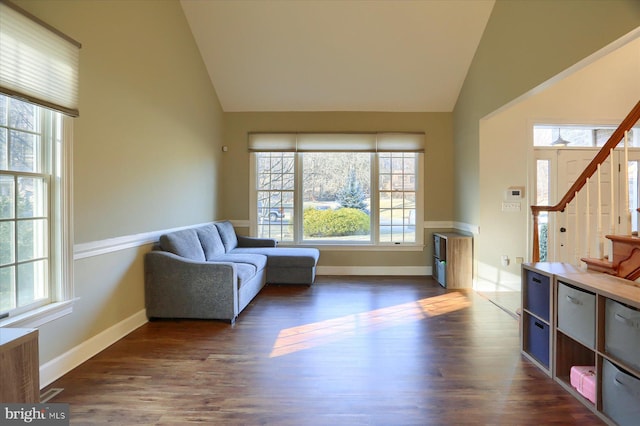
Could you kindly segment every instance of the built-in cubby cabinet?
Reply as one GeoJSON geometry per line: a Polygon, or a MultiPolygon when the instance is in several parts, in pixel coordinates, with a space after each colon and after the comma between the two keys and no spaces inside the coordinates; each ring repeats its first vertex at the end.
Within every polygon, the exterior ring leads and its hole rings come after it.
{"type": "Polygon", "coordinates": [[[640,284],[601,273],[589,271],[563,263],[535,263],[522,265],[522,291],[521,346],[523,354],[607,423],[614,425],[637,425],[640,418],[640,284]],[[571,384],[572,367],[586,367],[595,372],[595,394],[589,398],[585,397],[571,384]]]}
{"type": "Polygon", "coordinates": [[[433,276],[443,287],[453,289],[472,288],[472,243],[473,239],[471,236],[455,232],[439,232],[433,234],[433,276]]]}

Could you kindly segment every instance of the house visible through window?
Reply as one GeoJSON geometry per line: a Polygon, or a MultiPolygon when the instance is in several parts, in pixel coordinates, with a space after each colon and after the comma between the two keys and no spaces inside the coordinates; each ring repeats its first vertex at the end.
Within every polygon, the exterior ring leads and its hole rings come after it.
{"type": "MultiPolygon", "coordinates": [[[[298,135],[252,134],[251,143],[254,177],[252,192],[253,207],[252,226],[256,236],[276,239],[285,244],[392,245],[405,244],[422,245],[422,229],[418,217],[422,217],[420,206],[421,143],[397,146],[412,149],[394,151],[390,149],[378,152],[380,134],[350,135],[328,134],[298,135]]],[[[402,135],[395,134],[394,139],[402,140],[402,135]]]]}

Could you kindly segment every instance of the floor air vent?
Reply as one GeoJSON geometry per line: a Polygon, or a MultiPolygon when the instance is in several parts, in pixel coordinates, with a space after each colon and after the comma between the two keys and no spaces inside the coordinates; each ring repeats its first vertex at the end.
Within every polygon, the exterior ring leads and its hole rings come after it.
{"type": "Polygon", "coordinates": [[[60,393],[65,389],[61,388],[51,388],[44,392],[40,395],[40,403],[45,403],[60,393]]]}

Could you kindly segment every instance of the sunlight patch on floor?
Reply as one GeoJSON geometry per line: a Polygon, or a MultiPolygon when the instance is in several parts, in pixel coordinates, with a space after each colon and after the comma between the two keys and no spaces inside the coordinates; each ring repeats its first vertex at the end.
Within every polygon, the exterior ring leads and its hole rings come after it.
{"type": "Polygon", "coordinates": [[[323,345],[358,335],[392,327],[452,312],[470,306],[470,302],[466,294],[458,291],[384,308],[303,325],[281,330],[273,347],[270,357],[276,357],[323,345]]]}

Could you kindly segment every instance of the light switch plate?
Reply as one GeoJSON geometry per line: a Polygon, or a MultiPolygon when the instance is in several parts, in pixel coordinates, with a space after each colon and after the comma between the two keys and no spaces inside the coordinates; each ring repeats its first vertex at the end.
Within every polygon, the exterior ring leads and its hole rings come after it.
{"type": "Polygon", "coordinates": [[[519,202],[502,202],[502,211],[505,212],[520,212],[521,210],[521,203],[519,202]]]}

